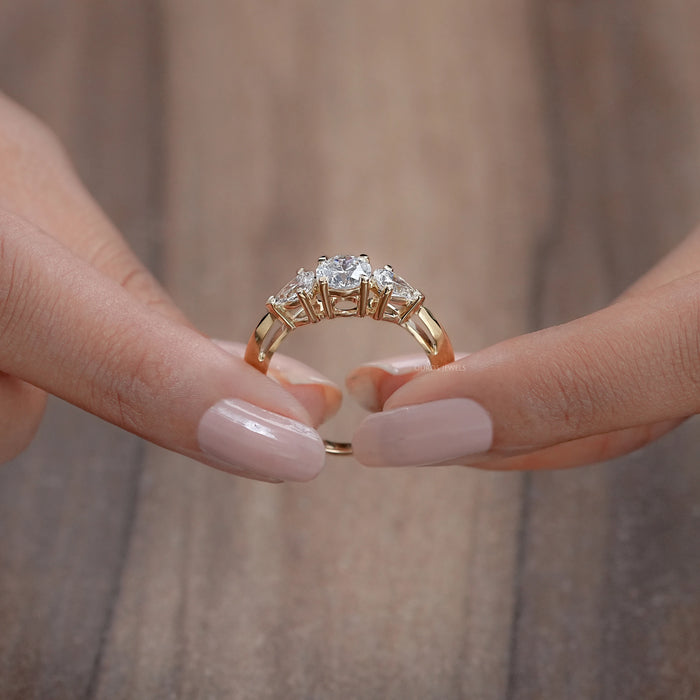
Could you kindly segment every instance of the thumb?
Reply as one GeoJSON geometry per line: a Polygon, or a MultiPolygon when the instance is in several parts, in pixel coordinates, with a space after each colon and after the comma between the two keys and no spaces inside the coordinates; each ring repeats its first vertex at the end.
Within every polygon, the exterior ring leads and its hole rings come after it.
{"type": "Polygon", "coordinates": [[[157,444],[225,470],[258,478],[305,481],[314,477],[324,465],[323,441],[310,426],[311,416],[289,392],[191,328],[166,317],[136,299],[119,284],[105,276],[25,220],[0,211],[0,371],[39,387],[157,444]]]}
{"type": "Polygon", "coordinates": [[[438,370],[422,373],[399,388],[387,399],[382,412],[369,416],[358,428],[352,441],[358,460],[369,465],[410,465],[455,463],[470,459],[483,464],[485,455],[493,461],[570,441],[681,419],[700,411],[700,273],[693,273],[652,291],[631,297],[576,321],[499,343],[438,370]]]}

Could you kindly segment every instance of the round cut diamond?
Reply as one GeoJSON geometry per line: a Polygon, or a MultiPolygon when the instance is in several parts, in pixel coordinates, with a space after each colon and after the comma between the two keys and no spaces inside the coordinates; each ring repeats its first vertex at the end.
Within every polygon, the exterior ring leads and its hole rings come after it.
{"type": "Polygon", "coordinates": [[[316,275],[319,279],[323,277],[327,278],[330,289],[341,291],[353,290],[360,287],[360,281],[363,276],[369,277],[371,273],[371,267],[368,259],[364,256],[337,256],[321,261],[316,268],[316,275]]]}
{"type": "Polygon", "coordinates": [[[392,287],[392,298],[408,301],[413,301],[419,297],[419,292],[405,281],[403,278],[395,274],[392,269],[386,267],[373,270],[372,277],[381,291],[391,284],[392,287]]]}
{"type": "Polygon", "coordinates": [[[275,300],[280,303],[289,302],[295,300],[297,291],[304,291],[312,295],[315,277],[313,271],[307,271],[302,269],[295,278],[286,284],[275,296],[275,300]]]}

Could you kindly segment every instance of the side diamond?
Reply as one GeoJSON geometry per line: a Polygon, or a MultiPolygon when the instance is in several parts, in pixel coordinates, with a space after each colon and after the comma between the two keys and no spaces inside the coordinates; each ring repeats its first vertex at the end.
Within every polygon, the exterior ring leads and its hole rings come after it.
{"type": "Polygon", "coordinates": [[[419,291],[414,288],[401,277],[395,274],[392,269],[386,267],[373,270],[372,277],[380,290],[384,290],[387,286],[392,285],[392,297],[401,300],[411,302],[418,298],[420,295],[419,291]]]}
{"type": "Polygon", "coordinates": [[[296,291],[301,290],[306,291],[310,296],[313,292],[313,288],[315,279],[314,272],[301,269],[295,278],[286,284],[275,296],[275,301],[279,303],[284,303],[296,300],[296,291]]]}

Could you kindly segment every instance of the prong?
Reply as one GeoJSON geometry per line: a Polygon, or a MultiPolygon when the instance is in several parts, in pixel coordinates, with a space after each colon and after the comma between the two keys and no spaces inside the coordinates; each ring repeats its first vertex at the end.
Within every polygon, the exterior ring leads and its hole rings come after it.
{"type": "Polygon", "coordinates": [[[318,263],[321,263],[327,260],[327,256],[320,256],[318,259],[318,263]]]}
{"type": "Polygon", "coordinates": [[[305,290],[299,290],[296,292],[299,300],[306,313],[308,318],[310,322],[315,323],[319,321],[319,319],[314,309],[312,300],[308,294],[305,290]]]}
{"type": "Polygon", "coordinates": [[[419,293],[419,296],[412,302],[408,305],[401,315],[399,319],[399,324],[404,323],[422,304],[425,298],[424,295],[419,293]]]}
{"type": "Polygon", "coordinates": [[[297,275],[301,275],[305,268],[301,267],[297,270],[297,275]]]}
{"type": "Polygon", "coordinates": [[[386,264],[384,267],[389,270],[393,272],[393,266],[389,264],[386,264]]]}
{"type": "Polygon", "coordinates": [[[369,260],[369,258],[368,254],[364,253],[362,253],[357,257],[364,258],[367,260],[369,260]]]}
{"type": "Polygon", "coordinates": [[[357,310],[357,315],[361,317],[366,316],[368,303],[369,289],[369,277],[362,275],[360,282],[359,298],[357,310]]]}
{"type": "Polygon", "coordinates": [[[266,304],[266,308],[267,308],[271,315],[283,322],[290,330],[295,328],[295,324],[272,302],[268,301],[266,304]]]}
{"type": "Polygon", "coordinates": [[[393,289],[393,285],[389,285],[385,287],[377,301],[377,303],[372,317],[376,320],[382,320],[392,293],[393,289]]]}
{"type": "Polygon", "coordinates": [[[335,318],[335,314],[330,297],[328,285],[328,278],[323,277],[319,279],[319,290],[324,313],[326,318],[331,319],[335,318]]]}

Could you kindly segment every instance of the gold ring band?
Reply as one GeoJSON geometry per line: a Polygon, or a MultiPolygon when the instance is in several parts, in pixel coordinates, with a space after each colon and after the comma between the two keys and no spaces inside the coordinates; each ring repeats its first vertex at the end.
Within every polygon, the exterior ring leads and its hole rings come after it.
{"type": "MultiPolygon", "coordinates": [[[[396,274],[389,265],[372,270],[367,254],[356,256],[342,255],[331,258],[321,257],[314,272],[300,268],[296,276],[274,296],[269,297],[266,306],[268,312],[253,331],[246,349],[245,361],[263,373],[267,373],[272,356],[289,333],[299,327],[327,319],[353,316],[366,317],[395,323],[408,331],[425,351],[434,369],[454,361],[454,352],[448,336],[438,321],[424,305],[424,295],[396,274]]],[[[352,453],[352,444],[325,440],[326,453],[344,455],[352,453]]]]}

